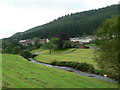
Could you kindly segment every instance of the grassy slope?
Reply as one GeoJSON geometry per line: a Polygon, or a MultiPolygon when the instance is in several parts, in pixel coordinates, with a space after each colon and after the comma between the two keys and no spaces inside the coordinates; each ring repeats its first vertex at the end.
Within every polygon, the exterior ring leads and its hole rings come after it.
{"type": "Polygon", "coordinates": [[[92,78],[79,75],[78,75],[74,73],[58,69],[57,69],[50,67],[40,65],[33,63],[30,62],[26,60],[22,57],[17,55],[3,54],[3,65],[2,63],[3,69],[3,74],[2,72],[3,78],[3,87],[14,88],[28,88],[26,87],[33,88],[63,88],[61,87],[68,88],[79,88],[77,87],[84,88],[113,88],[117,87],[117,84],[112,83],[105,81],[100,80],[92,78]]]}
{"type": "Polygon", "coordinates": [[[39,61],[46,62],[44,63],[49,63],[54,60],[61,61],[73,61],[82,62],[86,62],[90,64],[93,64],[95,68],[98,68],[93,58],[94,56],[93,52],[94,54],[94,50],[92,49],[77,49],[76,51],[66,54],[63,53],[70,51],[72,49],[67,49],[69,50],[59,51],[53,51],[52,54],[47,53],[50,51],[46,50],[42,52],[40,52],[42,53],[35,58],[35,59],[39,61]],[[58,53],[59,52],[61,53],[58,53]]]}

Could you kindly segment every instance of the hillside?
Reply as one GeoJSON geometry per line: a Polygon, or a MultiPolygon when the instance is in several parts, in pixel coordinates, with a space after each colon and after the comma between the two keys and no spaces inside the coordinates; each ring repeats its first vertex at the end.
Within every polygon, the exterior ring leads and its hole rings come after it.
{"type": "Polygon", "coordinates": [[[85,11],[81,12],[79,12],[72,14],[60,17],[56,20],[54,20],[46,24],[32,28],[24,32],[20,32],[15,34],[11,37],[9,38],[12,39],[16,39],[20,40],[21,39],[25,39],[37,37],[42,38],[50,38],[61,32],[65,32],[66,33],[71,37],[73,37],[77,35],[81,36],[81,35],[85,34],[90,35],[94,33],[101,25],[105,19],[110,18],[112,16],[117,14],[118,12],[118,5],[112,5],[107,7],[94,10],[85,11]]]}
{"type": "Polygon", "coordinates": [[[2,67],[3,70],[2,75],[2,82],[3,86],[1,87],[14,88],[116,88],[118,87],[117,84],[93,78],[83,76],[76,74],[75,73],[66,71],[45,66],[36,64],[28,61],[22,57],[17,55],[7,54],[3,54],[2,67]]]}

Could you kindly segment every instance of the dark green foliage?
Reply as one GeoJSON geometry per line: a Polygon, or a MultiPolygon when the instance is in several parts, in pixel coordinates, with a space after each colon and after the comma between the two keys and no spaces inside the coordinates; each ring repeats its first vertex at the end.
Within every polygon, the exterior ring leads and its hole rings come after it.
{"type": "Polygon", "coordinates": [[[71,48],[73,44],[71,41],[64,41],[63,48],[71,48]]]}
{"type": "Polygon", "coordinates": [[[58,66],[59,64],[59,62],[55,60],[54,61],[50,63],[53,65],[54,65],[58,66]]]}
{"type": "Polygon", "coordinates": [[[30,58],[31,56],[31,55],[30,51],[26,50],[24,50],[20,52],[20,55],[24,57],[25,58],[30,58]]]}
{"type": "Polygon", "coordinates": [[[70,37],[69,34],[68,34],[64,32],[61,32],[55,35],[55,37],[56,37],[63,41],[69,40],[70,37]]]}
{"type": "Polygon", "coordinates": [[[92,10],[81,12],[76,13],[64,16],[63,16],[59,18],[58,19],[46,24],[39,26],[33,28],[24,32],[20,33],[18,33],[12,36],[11,39],[15,39],[14,38],[21,40],[19,39],[25,39],[37,37],[42,38],[50,38],[56,36],[56,34],[58,34],[62,32],[67,33],[69,36],[70,37],[80,36],[84,34],[89,35],[93,34],[103,22],[104,21],[106,20],[104,19],[110,18],[112,16],[117,14],[118,12],[118,5],[111,5],[113,6],[109,6],[105,8],[103,8],[96,10],[92,10]]]}
{"type": "Polygon", "coordinates": [[[77,65],[76,68],[77,69],[78,69],[84,72],[90,72],[90,73],[94,72],[94,68],[93,65],[85,63],[81,63],[77,65]]]}
{"type": "Polygon", "coordinates": [[[25,50],[27,50],[31,51],[37,48],[36,47],[35,45],[29,45],[25,47],[25,50]]]}
{"type": "Polygon", "coordinates": [[[49,49],[49,43],[45,43],[44,46],[43,44],[41,48],[44,49],[49,49]]]}
{"type": "Polygon", "coordinates": [[[64,42],[69,40],[70,36],[66,33],[65,32],[61,32],[55,35],[55,37],[59,38],[59,40],[57,44],[58,44],[58,48],[61,49],[63,48],[64,42]]]}
{"type": "Polygon", "coordinates": [[[53,38],[49,41],[50,42],[45,44],[41,47],[44,49],[49,49],[50,50],[49,53],[50,55],[52,52],[52,50],[57,49],[58,49],[59,43],[59,38],[53,38]]]}
{"type": "Polygon", "coordinates": [[[98,39],[97,40],[96,38],[95,43],[98,47],[100,44],[100,40],[98,39]]]}
{"type": "MultiPolygon", "coordinates": [[[[25,46],[21,44],[20,45],[18,40],[11,39],[13,40],[9,39],[3,39],[2,42],[2,52],[4,53],[5,52],[5,48],[9,46],[13,48],[13,53],[14,54],[18,54],[17,50],[15,50],[14,49],[16,49],[16,46],[20,48],[22,50],[30,50],[30,51],[41,47],[42,45],[38,43],[38,38],[35,38],[32,40],[37,39],[35,41],[35,45],[29,44],[27,45],[29,46],[25,46]]],[[[19,51],[19,50],[18,49],[18,51],[19,51]]]]}
{"type": "Polygon", "coordinates": [[[19,46],[19,44],[18,40],[12,39],[3,39],[2,42],[2,48],[4,49],[9,46],[13,48],[16,46],[19,46]]]}
{"type": "Polygon", "coordinates": [[[41,47],[42,45],[43,44],[36,43],[35,45],[35,49],[37,49],[41,47]]]}
{"type": "Polygon", "coordinates": [[[61,61],[63,62],[59,62],[59,66],[64,66],[66,62],[67,61],[61,61]]]}
{"type": "Polygon", "coordinates": [[[7,53],[12,54],[13,50],[12,47],[9,46],[5,48],[5,53],[7,53]]]}
{"type": "Polygon", "coordinates": [[[65,66],[70,67],[72,67],[72,62],[67,62],[66,61],[65,66]]]}
{"type": "Polygon", "coordinates": [[[99,75],[103,75],[102,76],[106,74],[106,72],[102,70],[94,70],[94,73],[99,75]]]}
{"type": "Polygon", "coordinates": [[[119,35],[118,27],[119,23],[118,25],[118,17],[120,16],[116,15],[118,16],[114,16],[110,19],[106,20],[103,24],[101,28],[99,28],[97,33],[98,37],[102,38],[100,39],[100,43],[99,48],[96,53],[97,53],[96,57],[96,61],[99,66],[102,70],[106,72],[106,73],[109,77],[118,79],[119,73],[120,75],[119,68],[120,66],[118,56],[118,35],[119,37],[118,33],[119,35]]]}
{"type": "Polygon", "coordinates": [[[31,39],[35,41],[35,45],[32,46],[35,46],[36,49],[41,47],[43,45],[39,43],[40,38],[36,37],[32,38],[34,39],[31,39]]]}
{"type": "Polygon", "coordinates": [[[13,47],[13,43],[12,45],[11,40],[2,40],[2,48],[4,49],[9,46],[12,47],[13,47]]]}
{"type": "Polygon", "coordinates": [[[74,62],[73,64],[72,62],[72,68],[76,68],[79,63],[78,62],[74,62]]]}
{"type": "Polygon", "coordinates": [[[85,72],[93,73],[94,72],[94,68],[93,65],[85,63],[74,62],[70,61],[69,62],[67,61],[59,61],[53,60],[55,61],[51,62],[52,65],[63,66],[71,67],[79,70],[85,72]]]}
{"type": "Polygon", "coordinates": [[[17,46],[13,48],[13,54],[19,54],[21,50],[21,47],[17,46]]]}

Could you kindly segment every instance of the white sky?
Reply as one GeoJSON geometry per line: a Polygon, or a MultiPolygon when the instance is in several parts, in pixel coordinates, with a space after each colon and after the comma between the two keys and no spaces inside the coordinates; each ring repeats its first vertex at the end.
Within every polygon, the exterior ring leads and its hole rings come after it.
{"type": "Polygon", "coordinates": [[[0,0],[0,39],[3,38],[8,37],[16,33],[17,32],[22,32],[34,27],[40,25],[47,23],[51,21],[67,14],[84,11],[87,10],[95,9],[105,7],[109,5],[117,4],[120,1],[118,0],[0,0]]]}

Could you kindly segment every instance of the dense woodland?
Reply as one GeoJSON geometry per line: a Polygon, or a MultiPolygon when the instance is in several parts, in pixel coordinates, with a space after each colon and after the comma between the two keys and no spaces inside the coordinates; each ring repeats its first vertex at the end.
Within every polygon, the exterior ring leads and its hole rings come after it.
{"type": "Polygon", "coordinates": [[[43,38],[50,38],[61,32],[65,32],[66,33],[71,37],[80,36],[84,34],[90,35],[94,33],[98,28],[99,27],[100,27],[103,22],[104,21],[108,18],[110,18],[112,16],[117,14],[118,12],[118,5],[111,5],[113,6],[104,7],[106,8],[101,8],[96,10],[92,10],[81,12],[73,13],[75,14],[71,13],[70,15],[67,15],[60,17],[56,20],[54,20],[46,24],[39,26],[35,27],[24,32],[17,33],[11,37],[9,38],[12,39],[20,39],[18,40],[32,38],[36,37],[43,38]]]}

